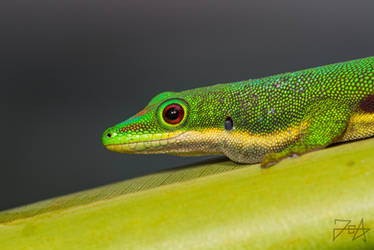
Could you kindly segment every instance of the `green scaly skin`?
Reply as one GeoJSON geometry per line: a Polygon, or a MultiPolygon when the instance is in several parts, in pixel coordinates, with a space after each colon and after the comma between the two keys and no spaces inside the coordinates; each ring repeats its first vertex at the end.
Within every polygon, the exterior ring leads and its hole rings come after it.
{"type": "Polygon", "coordinates": [[[155,96],[144,109],[136,115],[106,130],[103,135],[102,142],[109,150],[125,153],[166,153],[180,155],[225,155],[233,161],[241,163],[253,163],[260,162],[263,167],[270,166],[284,158],[323,148],[333,143],[374,136],[374,56],[356,60],[308,69],[291,73],[280,74],[264,78],[217,85],[178,92],[165,92],[155,96]],[[165,111],[175,104],[182,108],[184,113],[176,124],[171,124],[165,120],[165,111]]]}

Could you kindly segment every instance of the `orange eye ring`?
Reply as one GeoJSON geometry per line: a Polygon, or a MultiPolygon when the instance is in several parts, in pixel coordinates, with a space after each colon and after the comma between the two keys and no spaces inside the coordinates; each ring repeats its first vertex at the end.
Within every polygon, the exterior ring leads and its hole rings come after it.
{"type": "Polygon", "coordinates": [[[174,103],[172,104],[170,104],[164,108],[163,113],[163,117],[164,121],[170,124],[172,124],[174,125],[179,123],[183,120],[184,116],[184,110],[182,106],[178,104],[174,103]]]}

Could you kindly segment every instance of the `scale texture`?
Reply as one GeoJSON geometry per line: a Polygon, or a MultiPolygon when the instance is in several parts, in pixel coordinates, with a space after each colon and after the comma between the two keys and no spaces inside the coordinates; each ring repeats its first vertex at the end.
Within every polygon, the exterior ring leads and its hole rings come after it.
{"type": "Polygon", "coordinates": [[[361,59],[303,70],[291,73],[286,73],[258,79],[222,84],[178,92],[164,92],[153,98],[145,108],[133,117],[106,130],[102,138],[103,143],[109,150],[125,153],[167,153],[181,155],[225,155],[235,162],[246,163],[262,162],[263,167],[270,166],[284,158],[323,148],[333,143],[369,137],[374,135],[374,56],[361,59]]]}

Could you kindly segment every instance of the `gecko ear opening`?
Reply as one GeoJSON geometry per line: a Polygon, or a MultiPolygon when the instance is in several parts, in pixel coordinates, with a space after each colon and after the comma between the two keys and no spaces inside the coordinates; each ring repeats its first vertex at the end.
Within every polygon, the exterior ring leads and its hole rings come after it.
{"type": "Polygon", "coordinates": [[[233,129],[233,121],[231,117],[227,117],[224,122],[224,126],[225,130],[226,130],[228,131],[233,129]]]}

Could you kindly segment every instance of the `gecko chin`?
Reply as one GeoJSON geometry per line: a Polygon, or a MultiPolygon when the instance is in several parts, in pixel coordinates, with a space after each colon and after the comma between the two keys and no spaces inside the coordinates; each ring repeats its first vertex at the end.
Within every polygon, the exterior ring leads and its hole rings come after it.
{"type": "Polygon", "coordinates": [[[119,138],[113,138],[109,141],[103,141],[104,145],[108,150],[121,153],[140,154],[156,154],[167,153],[175,149],[178,144],[178,139],[184,132],[174,132],[172,133],[151,134],[147,135],[137,135],[133,136],[129,135],[119,135],[119,138]]]}
{"type": "Polygon", "coordinates": [[[209,143],[201,141],[196,141],[193,134],[191,137],[191,132],[170,132],[172,133],[157,134],[142,136],[138,137],[137,140],[131,139],[130,141],[128,137],[113,141],[107,141],[103,144],[108,150],[121,153],[136,154],[169,154],[183,156],[215,155],[222,155],[222,152],[219,152],[216,147],[209,143]],[[148,140],[144,139],[148,138],[148,140]]]}
{"type": "Polygon", "coordinates": [[[109,144],[104,146],[108,149],[108,150],[121,153],[140,154],[148,154],[153,153],[155,154],[160,153],[164,153],[170,145],[170,148],[173,144],[173,138],[169,138],[171,139],[167,139],[148,141],[143,141],[135,142],[120,144],[109,144]]]}

